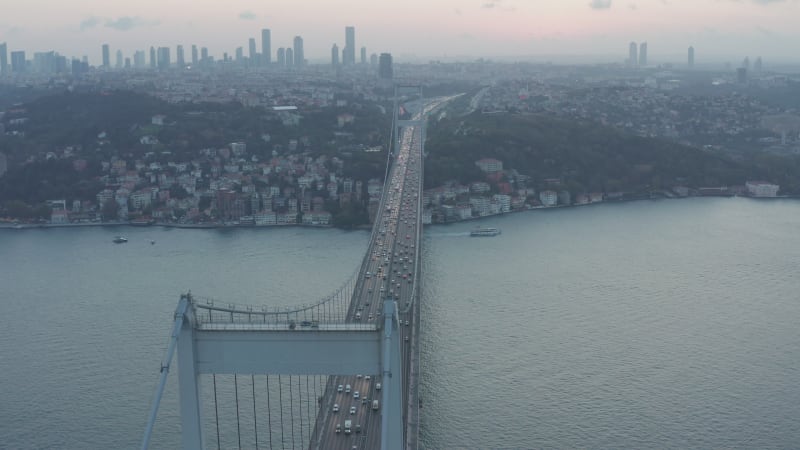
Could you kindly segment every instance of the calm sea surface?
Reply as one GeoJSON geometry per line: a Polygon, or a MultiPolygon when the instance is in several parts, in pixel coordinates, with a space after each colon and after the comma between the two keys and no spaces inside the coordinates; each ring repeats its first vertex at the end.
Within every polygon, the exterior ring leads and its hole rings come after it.
{"type": "MultiPolygon", "coordinates": [[[[529,212],[485,220],[479,224],[502,228],[502,235],[491,238],[469,238],[470,223],[425,228],[424,248],[422,440],[426,448],[800,448],[800,201],[756,201],[744,199],[693,199],[676,201],[641,202],[529,212]]],[[[369,233],[296,228],[221,230],[188,230],[153,228],[78,228],[35,230],[0,230],[0,449],[83,449],[138,448],[143,432],[178,297],[183,291],[244,304],[292,305],[319,299],[347,280],[360,263],[369,233]],[[131,241],[121,246],[110,242],[119,233],[131,241]]],[[[159,415],[152,448],[173,448],[178,444],[177,388],[173,373],[159,415]]]]}

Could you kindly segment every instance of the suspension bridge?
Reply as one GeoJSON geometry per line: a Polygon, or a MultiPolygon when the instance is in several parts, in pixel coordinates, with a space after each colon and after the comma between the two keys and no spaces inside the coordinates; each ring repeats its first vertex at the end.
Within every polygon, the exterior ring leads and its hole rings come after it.
{"type": "Polygon", "coordinates": [[[305,449],[417,449],[419,418],[419,330],[421,219],[425,117],[448,99],[423,100],[420,86],[397,86],[385,184],[367,249],[359,268],[338,290],[318,302],[292,307],[244,306],[207,299],[190,294],[182,295],[175,312],[173,326],[141,447],[148,448],[173,358],[177,352],[181,445],[185,449],[222,448],[305,449]]]}

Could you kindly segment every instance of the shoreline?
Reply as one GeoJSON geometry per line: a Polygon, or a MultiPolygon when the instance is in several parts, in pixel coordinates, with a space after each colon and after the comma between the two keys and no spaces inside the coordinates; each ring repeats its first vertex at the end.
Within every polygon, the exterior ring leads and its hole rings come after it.
{"type": "MultiPolygon", "coordinates": [[[[141,224],[126,222],[91,222],[84,223],[52,224],[48,223],[34,224],[24,224],[0,223],[0,230],[19,230],[49,228],[105,227],[127,227],[142,228],[153,227],[187,229],[263,229],[297,227],[302,228],[335,229],[346,231],[370,231],[374,225],[362,225],[349,228],[341,228],[330,225],[311,225],[299,223],[295,224],[256,225],[198,224],[163,223],[141,224]]],[[[610,200],[581,204],[527,207],[523,209],[512,210],[508,212],[438,223],[424,224],[422,227],[442,225],[450,225],[465,222],[470,222],[512,214],[533,211],[573,208],[598,205],[628,203],[642,201],[679,200],[701,198],[741,198],[758,201],[789,200],[796,200],[800,197],[788,196],[766,197],[734,196],[686,196],[688,197],[638,198],[623,200],[610,200]]]]}

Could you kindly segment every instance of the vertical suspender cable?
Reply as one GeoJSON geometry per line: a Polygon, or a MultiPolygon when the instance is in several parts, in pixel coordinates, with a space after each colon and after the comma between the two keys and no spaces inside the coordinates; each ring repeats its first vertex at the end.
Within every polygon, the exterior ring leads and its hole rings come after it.
{"type": "Polygon", "coordinates": [[[302,403],[301,378],[302,377],[298,376],[298,386],[299,402],[298,400],[299,408],[300,425],[301,443],[305,442],[304,441],[304,434],[303,429],[304,423],[303,425],[302,403]]]}
{"type": "Polygon", "coordinates": [[[235,396],[236,415],[237,427],[237,432],[238,446],[239,450],[241,450],[241,437],[240,422],[239,409],[238,386],[237,376],[238,375],[234,374],[235,396]]]}
{"type": "Polygon", "coordinates": [[[251,374],[252,390],[253,402],[254,426],[255,442],[256,450],[258,450],[258,436],[257,425],[256,404],[256,400],[255,383],[254,374],[251,374]]]}
{"type": "Polygon", "coordinates": [[[292,449],[294,450],[295,446],[294,423],[293,399],[292,382],[292,377],[290,374],[288,386],[289,387],[290,405],[290,417],[292,441],[292,449]]]}
{"type": "Polygon", "coordinates": [[[270,376],[266,375],[267,387],[267,398],[268,406],[267,404],[268,418],[268,423],[269,435],[270,443],[269,448],[272,449],[272,434],[271,415],[270,392],[269,381],[269,377],[270,376]]]}
{"type": "Polygon", "coordinates": [[[221,448],[220,441],[219,422],[218,405],[217,396],[216,379],[216,375],[212,374],[213,379],[214,399],[215,413],[216,433],[218,448],[220,450],[221,448]]]}
{"type": "Polygon", "coordinates": [[[283,415],[282,394],[282,388],[281,377],[282,376],[278,375],[279,385],[279,402],[280,410],[281,432],[281,438],[282,450],[285,444],[284,431],[283,415]]]}
{"type": "MultiPolygon", "coordinates": [[[[311,439],[311,435],[313,431],[312,427],[311,414],[311,409],[313,405],[308,399],[311,394],[309,379],[308,375],[306,375],[307,407],[307,414],[309,430],[309,439],[311,439]]],[[[314,401],[316,401],[316,394],[314,397],[314,401]]]]}

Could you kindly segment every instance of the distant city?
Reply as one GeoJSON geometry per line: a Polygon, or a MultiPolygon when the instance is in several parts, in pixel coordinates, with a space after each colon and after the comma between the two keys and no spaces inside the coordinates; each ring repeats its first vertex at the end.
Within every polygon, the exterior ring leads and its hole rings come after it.
{"type": "MultiPolygon", "coordinates": [[[[273,48],[271,29],[263,28],[260,32],[260,45],[255,37],[248,38],[247,46],[240,46],[215,56],[206,46],[190,45],[187,49],[184,45],[168,46],[151,46],[147,49],[137,50],[127,55],[120,49],[114,50],[111,44],[101,44],[101,60],[99,64],[94,63],[85,55],[81,57],[68,57],[55,51],[35,52],[30,60],[25,49],[10,50],[7,42],[0,43],[0,75],[5,76],[34,73],[39,74],[66,74],[79,75],[93,68],[107,71],[116,70],[156,70],[215,67],[220,66],[254,68],[298,68],[310,64],[304,49],[303,36],[294,36],[291,46],[273,48]]],[[[382,78],[391,78],[391,55],[387,53],[369,53],[366,46],[356,47],[355,26],[346,26],[344,45],[341,49],[337,43],[332,44],[327,64],[334,66],[347,66],[378,67],[382,78]]],[[[640,68],[649,67],[648,42],[630,42],[627,58],[619,58],[627,67],[640,68]]],[[[684,67],[691,69],[695,67],[695,47],[688,46],[684,67]]],[[[751,69],[750,59],[747,55],[737,68],[745,70],[739,76],[745,76],[746,71],[751,69]]],[[[752,63],[752,70],[762,70],[762,60],[759,55],[752,63]]],[[[317,55],[313,60],[324,61],[325,56],[317,55]]],[[[673,63],[661,63],[669,68],[673,63]]],[[[730,68],[731,63],[725,63],[725,68],[730,68]]]]}
{"type": "MultiPolygon", "coordinates": [[[[69,58],[55,51],[35,52],[32,59],[28,58],[25,50],[14,50],[9,53],[7,42],[0,43],[0,76],[31,73],[42,74],[66,74],[79,75],[93,68],[104,70],[146,69],[157,70],[211,67],[219,65],[253,68],[293,68],[308,65],[302,36],[295,36],[290,47],[279,47],[273,52],[271,29],[261,29],[260,51],[255,37],[248,39],[246,54],[243,46],[237,47],[232,52],[224,51],[219,59],[211,54],[207,47],[192,44],[188,50],[182,45],[175,46],[173,59],[173,48],[164,46],[152,46],[147,50],[137,50],[131,55],[126,55],[120,50],[113,51],[111,44],[102,44],[102,59],[99,65],[92,64],[87,56],[69,58]]],[[[357,54],[355,27],[348,25],[345,29],[345,43],[342,49],[334,42],[331,49],[330,63],[334,66],[365,66],[380,67],[379,72],[382,78],[391,78],[391,55],[387,53],[373,53],[368,56],[367,48],[362,46],[357,54]]]]}

